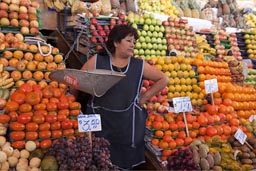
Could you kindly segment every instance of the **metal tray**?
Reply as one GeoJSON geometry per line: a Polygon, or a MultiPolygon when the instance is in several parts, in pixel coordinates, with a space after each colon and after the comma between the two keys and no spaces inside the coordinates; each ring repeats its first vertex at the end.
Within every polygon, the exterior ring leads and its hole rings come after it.
{"type": "Polygon", "coordinates": [[[66,84],[74,88],[90,94],[98,97],[102,96],[114,85],[124,77],[125,77],[125,74],[118,72],[108,70],[100,69],[90,70],[86,71],[74,69],[65,69],[61,70],[52,71],[49,77],[51,80],[55,80],[62,83],[66,84]]]}

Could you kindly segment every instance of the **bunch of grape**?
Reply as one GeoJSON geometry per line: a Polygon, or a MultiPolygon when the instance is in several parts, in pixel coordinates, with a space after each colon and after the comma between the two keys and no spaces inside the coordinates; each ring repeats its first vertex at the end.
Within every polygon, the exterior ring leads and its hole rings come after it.
{"type": "Polygon", "coordinates": [[[194,162],[193,158],[193,154],[191,148],[187,147],[189,148],[182,149],[184,148],[178,148],[178,150],[168,157],[167,169],[172,171],[173,170],[187,171],[194,170],[200,170],[200,166],[194,162]]]}
{"type": "Polygon", "coordinates": [[[114,166],[113,166],[110,160],[110,153],[108,147],[110,144],[106,139],[92,136],[92,142],[91,144],[88,137],[78,137],[75,139],[69,139],[64,137],[57,140],[48,151],[48,155],[56,156],[55,157],[58,163],[60,171],[75,170],[80,171],[91,170],[89,171],[98,170],[119,170],[114,166]]]}

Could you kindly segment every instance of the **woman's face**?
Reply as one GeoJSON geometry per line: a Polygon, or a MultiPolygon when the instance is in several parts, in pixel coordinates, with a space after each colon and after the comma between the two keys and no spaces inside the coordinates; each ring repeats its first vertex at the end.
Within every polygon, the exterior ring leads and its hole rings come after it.
{"type": "Polygon", "coordinates": [[[116,53],[121,54],[122,54],[122,56],[128,57],[133,56],[134,49],[135,45],[135,41],[136,41],[134,37],[134,36],[129,35],[127,36],[123,39],[122,39],[120,43],[115,43],[116,53]]]}

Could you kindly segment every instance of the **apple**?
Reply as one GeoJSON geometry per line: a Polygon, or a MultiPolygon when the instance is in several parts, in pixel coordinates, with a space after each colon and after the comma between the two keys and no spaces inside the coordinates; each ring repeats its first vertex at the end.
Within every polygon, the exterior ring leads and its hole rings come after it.
{"type": "Polygon", "coordinates": [[[98,23],[96,18],[92,17],[94,18],[90,18],[90,23],[96,25],[98,24],[96,23],[98,23]]]}
{"type": "Polygon", "coordinates": [[[29,21],[36,20],[37,20],[37,15],[35,14],[29,13],[28,16],[29,21]]]}
{"type": "Polygon", "coordinates": [[[96,51],[98,51],[102,49],[103,47],[101,45],[97,45],[95,48],[96,51]]]}
{"type": "Polygon", "coordinates": [[[29,23],[30,27],[33,27],[38,28],[39,26],[39,24],[37,20],[34,20],[30,21],[30,25],[29,23]]]}
{"type": "Polygon", "coordinates": [[[6,105],[7,101],[6,99],[2,98],[0,98],[0,110],[4,109],[6,105]]]}
{"type": "Polygon", "coordinates": [[[20,0],[20,5],[23,6],[27,7],[31,5],[31,1],[29,0],[20,0]]]}
{"type": "Polygon", "coordinates": [[[25,64],[24,60],[19,60],[16,65],[16,67],[17,69],[22,71],[26,69],[26,62],[25,64]]]}
{"type": "Polygon", "coordinates": [[[106,34],[104,30],[99,30],[99,35],[102,36],[106,36],[106,34]]]}
{"type": "Polygon", "coordinates": [[[144,87],[148,87],[149,85],[149,80],[143,80],[143,85],[144,87]]]}
{"type": "Polygon", "coordinates": [[[29,6],[28,9],[28,13],[31,14],[35,14],[36,16],[37,12],[37,11],[35,7],[33,7],[29,6]]]}
{"type": "Polygon", "coordinates": [[[153,102],[157,102],[157,97],[155,95],[153,96],[149,99],[149,101],[155,103],[153,102]]]}
{"type": "Polygon", "coordinates": [[[96,29],[95,25],[90,25],[89,28],[89,30],[96,30],[96,29]]]}
{"type": "Polygon", "coordinates": [[[29,27],[30,24],[28,20],[19,20],[19,25],[22,27],[29,27]]]}
{"type": "Polygon", "coordinates": [[[92,36],[98,36],[99,35],[97,31],[93,31],[92,34],[92,36]]]}
{"type": "Polygon", "coordinates": [[[167,112],[167,110],[165,106],[161,105],[160,104],[158,108],[157,109],[158,114],[159,113],[163,113],[167,112]]]}
{"type": "Polygon", "coordinates": [[[10,4],[9,7],[9,11],[14,11],[19,12],[19,5],[15,4],[10,4]]]}
{"type": "Polygon", "coordinates": [[[119,17],[120,20],[125,20],[126,15],[123,13],[119,13],[118,17],[119,17]]]}
{"type": "Polygon", "coordinates": [[[104,25],[103,28],[103,30],[106,30],[104,31],[109,30],[109,26],[108,25],[104,25]]]}
{"type": "Polygon", "coordinates": [[[97,38],[96,37],[92,37],[91,36],[90,41],[92,44],[96,44],[97,42],[97,38]]]}
{"type": "Polygon", "coordinates": [[[98,37],[97,42],[99,43],[103,43],[104,41],[103,37],[98,37]]]}
{"type": "Polygon", "coordinates": [[[154,110],[154,104],[150,102],[148,104],[147,102],[146,108],[148,112],[150,112],[154,110]]]}
{"type": "MultiPolygon", "coordinates": [[[[0,18],[8,18],[8,12],[5,10],[0,10],[0,18]]],[[[9,18],[10,18],[10,17],[9,16],[9,18]]]]}
{"type": "Polygon", "coordinates": [[[143,94],[148,90],[144,87],[142,87],[140,93],[143,94]]]}
{"type": "Polygon", "coordinates": [[[27,13],[28,11],[27,7],[23,6],[20,6],[19,9],[19,13],[27,13]]]}
{"type": "Polygon", "coordinates": [[[7,3],[3,2],[1,2],[0,5],[0,10],[8,11],[9,7],[7,3]]]}
{"type": "Polygon", "coordinates": [[[96,25],[96,29],[99,30],[103,30],[103,27],[100,25],[96,25]]]}
{"type": "Polygon", "coordinates": [[[19,25],[19,23],[17,19],[11,19],[10,24],[10,26],[13,26],[18,27],[19,25]]]}
{"type": "Polygon", "coordinates": [[[21,26],[20,32],[23,34],[29,34],[30,32],[29,28],[25,26],[23,26],[22,28],[21,26]]]}
{"type": "Polygon", "coordinates": [[[5,17],[6,18],[1,18],[0,21],[0,25],[3,26],[9,26],[10,24],[10,23],[9,19],[5,17]]]}
{"type": "Polygon", "coordinates": [[[32,34],[39,34],[39,29],[35,27],[31,27],[29,32],[32,34]]]}
{"type": "Polygon", "coordinates": [[[19,17],[20,21],[21,19],[26,20],[30,19],[29,18],[28,14],[26,13],[19,13],[18,19],[19,17]]]}

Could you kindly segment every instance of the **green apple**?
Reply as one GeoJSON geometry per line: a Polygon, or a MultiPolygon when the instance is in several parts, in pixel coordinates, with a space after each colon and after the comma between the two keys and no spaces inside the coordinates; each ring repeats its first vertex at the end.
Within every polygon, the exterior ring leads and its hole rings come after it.
{"type": "Polygon", "coordinates": [[[158,32],[158,37],[163,37],[163,32],[158,32]]]}
{"type": "Polygon", "coordinates": [[[153,49],[150,50],[151,54],[152,55],[156,55],[156,51],[153,49]]]}
{"type": "Polygon", "coordinates": [[[145,42],[145,37],[141,36],[140,38],[139,36],[139,42],[145,42]]]}
{"type": "Polygon", "coordinates": [[[135,23],[139,23],[139,19],[140,19],[139,15],[136,14],[134,17],[134,21],[135,23]]]}
{"type": "Polygon", "coordinates": [[[134,55],[138,55],[139,54],[139,50],[138,49],[134,49],[134,55]]]}
{"type": "Polygon", "coordinates": [[[147,43],[146,42],[142,42],[141,47],[142,49],[146,49],[147,47],[147,43]]]}
{"type": "Polygon", "coordinates": [[[153,19],[154,18],[154,14],[150,13],[149,16],[149,18],[153,19]]]}
{"type": "Polygon", "coordinates": [[[152,20],[150,18],[146,18],[145,20],[145,24],[151,25],[152,24],[152,20]]]}
{"type": "Polygon", "coordinates": [[[136,23],[132,23],[132,25],[131,26],[136,29],[138,29],[138,27],[136,23]]]}
{"type": "Polygon", "coordinates": [[[155,43],[157,39],[156,37],[152,37],[151,39],[152,40],[150,41],[155,43]]]}
{"type": "Polygon", "coordinates": [[[153,31],[152,36],[154,37],[158,37],[158,33],[155,31],[153,31]]]}
{"type": "Polygon", "coordinates": [[[147,43],[147,47],[148,49],[152,49],[153,47],[152,43],[147,43]]]}
{"type": "Polygon", "coordinates": [[[160,28],[157,24],[154,28],[155,31],[158,32],[160,31],[160,28]]]}
{"type": "Polygon", "coordinates": [[[145,42],[147,43],[151,42],[151,38],[148,36],[145,37],[145,42]]]}
{"type": "Polygon", "coordinates": [[[164,32],[165,30],[164,26],[161,25],[160,28],[160,32],[164,32]]]}
{"type": "Polygon", "coordinates": [[[156,42],[158,43],[162,43],[162,38],[158,37],[156,42]]]}
{"type": "Polygon", "coordinates": [[[145,51],[145,55],[151,55],[151,50],[150,49],[146,49],[145,51]]]}
{"type": "Polygon", "coordinates": [[[143,16],[140,16],[139,18],[139,22],[137,23],[141,24],[144,24],[145,20],[144,20],[143,16]]]}
{"type": "Polygon", "coordinates": [[[144,30],[142,30],[141,33],[142,36],[146,36],[147,34],[148,33],[144,30]]]}
{"type": "Polygon", "coordinates": [[[147,31],[147,36],[152,37],[152,32],[151,31],[147,31]]]}
{"type": "Polygon", "coordinates": [[[161,56],[166,56],[166,50],[161,50],[161,56]]]}
{"type": "Polygon", "coordinates": [[[149,30],[153,32],[155,29],[154,25],[150,25],[149,28],[149,30]]]}
{"type": "Polygon", "coordinates": [[[157,49],[162,50],[162,46],[164,45],[160,44],[157,44],[157,49]]]}
{"type": "Polygon", "coordinates": [[[156,24],[160,26],[162,25],[162,21],[160,19],[156,19],[156,24]]]}
{"type": "Polygon", "coordinates": [[[166,45],[167,43],[167,41],[164,37],[161,41],[162,44],[166,45]]]}
{"type": "Polygon", "coordinates": [[[144,19],[149,18],[150,18],[150,17],[149,13],[144,13],[143,16],[144,19]]]}
{"type": "Polygon", "coordinates": [[[140,49],[142,46],[140,42],[136,42],[135,47],[136,49],[140,49]]]}
{"type": "Polygon", "coordinates": [[[137,54],[141,55],[144,55],[144,49],[139,49],[139,53],[137,54]]]}
{"type": "Polygon", "coordinates": [[[161,56],[161,51],[160,50],[156,50],[156,54],[157,56],[161,56]]]}
{"type": "Polygon", "coordinates": [[[148,31],[149,29],[149,25],[145,24],[143,26],[143,30],[148,31]]]}
{"type": "Polygon", "coordinates": [[[153,19],[155,18],[151,19],[151,23],[152,25],[156,25],[156,23],[157,23],[155,19],[153,19]]]}

